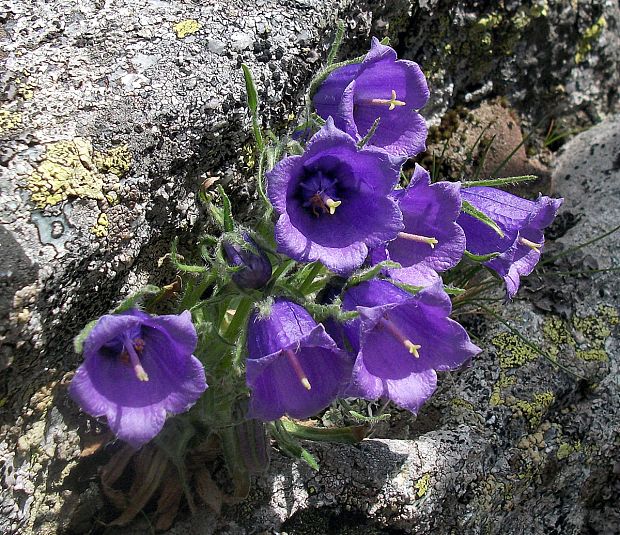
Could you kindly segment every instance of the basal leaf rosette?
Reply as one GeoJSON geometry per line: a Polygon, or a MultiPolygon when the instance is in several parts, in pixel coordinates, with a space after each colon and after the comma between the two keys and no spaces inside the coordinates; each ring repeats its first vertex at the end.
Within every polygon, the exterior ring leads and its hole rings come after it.
{"type": "Polygon", "coordinates": [[[269,198],[279,216],[275,230],[275,236],[279,251],[300,262],[320,261],[335,273],[346,275],[364,263],[369,249],[394,238],[402,228],[402,215],[396,203],[389,195],[398,181],[402,158],[394,158],[382,150],[370,147],[359,149],[352,138],[335,127],[329,118],[324,127],[311,139],[302,155],[285,157],[267,174],[269,198]]]}
{"type": "Polygon", "coordinates": [[[148,442],[160,432],[168,414],[174,415],[187,411],[207,388],[203,366],[193,354],[197,343],[197,335],[188,310],[179,315],[152,316],[135,308],[124,313],[116,315],[105,315],[100,318],[84,342],[84,360],[70,384],[69,393],[84,411],[94,417],[106,417],[109,426],[117,437],[137,448],[148,442]]]}

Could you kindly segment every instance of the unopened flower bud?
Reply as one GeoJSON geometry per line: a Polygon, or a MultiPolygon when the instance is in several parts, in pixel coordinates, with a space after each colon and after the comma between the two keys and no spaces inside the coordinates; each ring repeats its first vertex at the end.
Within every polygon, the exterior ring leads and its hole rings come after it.
{"type": "Polygon", "coordinates": [[[257,289],[262,287],[271,279],[272,269],[271,263],[266,255],[249,236],[246,232],[242,237],[249,247],[245,249],[242,245],[228,241],[224,241],[222,245],[224,250],[225,256],[231,266],[241,268],[232,275],[233,280],[240,288],[249,289],[257,289]]]}

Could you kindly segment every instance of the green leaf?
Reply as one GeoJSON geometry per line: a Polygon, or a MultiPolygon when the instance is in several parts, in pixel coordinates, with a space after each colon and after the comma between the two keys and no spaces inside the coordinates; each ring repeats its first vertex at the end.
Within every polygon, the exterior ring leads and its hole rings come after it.
{"type": "Polygon", "coordinates": [[[218,192],[221,198],[223,207],[223,218],[224,230],[227,232],[232,232],[234,229],[234,222],[232,214],[231,204],[229,199],[222,186],[218,184],[218,192]]]}
{"type": "Polygon", "coordinates": [[[248,106],[250,110],[253,114],[258,112],[258,94],[254,82],[252,74],[250,70],[247,65],[243,64],[241,65],[243,72],[245,81],[247,97],[248,106]]]}
{"type": "Polygon", "coordinates": [[[302,447],[299,443],[284,427],[281,421],[276,421],[270,424],[270,431],[277,443],[281,451],[290,457],[302,460],[315,471],[319,471],[319,466],[317,461],[312,454],[302,447]]]}
{"type": "Polygon", "coordinates": [[[497,186],[508,185],[535,180],[539,177],[532,175],[524,175],[522,176],[517,176],[501,178],[480,180],[465,181],[461,182],[461,188],[467,188],[477,186],[484,186],[493,187],[497,186]]]}
{"type": "Polygon", "coordinates": [[[176,270],[180,271],[194,273],[202,273],[210,271],[210,269],[204,266],[190,265],[184,264],[179,261],[179,256],[177,250],[178,238],[174,238],[171,244],[171,251],[169,257],[176,270]]]}
{"type": "Polygon", "coordinates": [[[477,255],[465,250],[464,255],[469,259],[475,262],[483,263],[493,259],[500,255],[502,253],[496,252],[491,253],[484,255],[477,255]]]}
{"type": "Polygon", "coordinates": [[[242,68],[245,81],[248,105],[251,113],[252,120],[253,132],[259,153],[263,151],[265,145],[259,122],[258,111],[258,95],[250,69],[244,64],[242,64],[242,68]]]}
{"type": "Polygon", "coordinates": [[[94,327],[98,320],[93,320],[86,325],[74,339],[73,343],[75,352],[79,354],[83,353],[83,346],[84,342],[94,327]]]}
{"type": "Polygon", "coordinates": [[[280,419],[281,423],[286,431],[295,437],[300,439],[313,441],[352,444],[361,442],[367,435],[369,430],[368,426],[364,425],[330,428],[321,428],[304,426],[288,419],[280,419]]]}
{"type": "Polygon", "coordinates": [[[504,233],[499,227],[492,219],[482,212],[477,209],[468,202],[463,200],[462,205],[462,211],[473,217],[493,229],[500,237],[504,238],[504,233]]]}

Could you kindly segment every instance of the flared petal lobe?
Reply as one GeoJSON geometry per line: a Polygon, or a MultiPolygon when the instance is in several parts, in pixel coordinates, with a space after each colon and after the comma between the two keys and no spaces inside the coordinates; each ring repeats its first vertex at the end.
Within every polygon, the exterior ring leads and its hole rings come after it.
{"type": "Polygon", "coordinates": [[[391,154],[407,157],[411,157],[425,150],[427,131],[426,123],[417,111],[425,105],[429,97],[429,89],[423,73],[416,63],[406,60],[398,60],[394,50],[373,38],[371,49],[361,64],[344,66],[331,73],[313,97],[313,103],[318,114],[326,120],[330,115],[334,119],[336,126],[358,140],[368,133],[378,118],[379,122],[375,132],[369,141],[370,145],[381,147],[391,154]]]}
{"type": "Polygon", "coordinates": [[[350,344],[357,352],[348,394],[368,399],[387,398],[402,407],[416,413],[436,388],[436,371],[452,370],[459,367],[481,351],[472,343],[463,327],[448,317],[451,312],[451,301],[439,283],[423,290],[413,296],[386,281],[372,280],[361,284],[346,291],[343,298],[343,307],[347,310],[358,310],[360,318],[344,324],[344,331],[350,344]]]}
{"type": "Polygon", "coordinates": [[[334,272],[346,275],[361,265],[365,259],[369,249],[394,238],[402,228],[402,217],[396,202],[388,196],[398,181],[401,159],[391,157],[383,151],[372,148],[358,149],[352,138],[335,127],[331,117],[322,129],[311,139],[304,154],[283,159],[267,174],[269,198],[279,216],[275,231],[279,251],[301,262],[320,261],[334,272]]]}
{"type": "Polygon", "coordinates": [[[506,283],[506,291],[509,298],[514,297],[520,285],[520,277],[528,275],[532,272],[540,258],[544,244],[544,229],[552,223],[564,199],[553,199],[542,195],[534,202],[495,188],[485,187],[473,187],[461,190],[461,198],[494,220],[505,235],[501,236],[488,226],[466,213],[460,215],[457,222],[465,230],[467,250],[478,255],[484,255],[496,252],[501,254],[484,264],[498,273],[506,283]]]}
{"type": "Polygon", "coordinates": [[[339,349],[321,325],[317,325],[305,309],[289,301],[276,299],[267,317],[260,317],[256,312],[251,317],[248,330],[248,358],[246,364],[246,380],[251,391],[249,417],[271,422],[286,414],[294,418],[307,418],[328,406],[342,391],[350,377],[352,360],[345,352],[339,349]]]}
{"type": "Polygon", "coordinates": [[[117,437],[136,447],[140,447],[158,434],[164,424],[167,414],[177,414],[187,411],[207,388],[204,370],[201,363],[192,355],[197,343],[197,336],[189,313],[153,317],[138,310],[131,310],[123,314],[102,316],[91,332],[84,343],[84,359],[69,387],[69,393],[84,411],[95,417],[105,416],[110,427],[117,437]]]}
{"type": "Polygon", "coordinates": [[[459,183],[439,182],[431,184],[429,172],[416,164],[412,180],[406,189],[397,191],[392,195],[396,199],[403,215],[404,229],[395,239],[381,247],[372,251],[371,256],[373,264],[388,259],[401,264],[401,268],[387,270],[387,274],[395,280],[416,286],[430,286],[440,280],[439,273],[454,267],[462,258],[465,248],[465,234],[456,221],[460,213],[461,206],[460,187],[459,183]]]}

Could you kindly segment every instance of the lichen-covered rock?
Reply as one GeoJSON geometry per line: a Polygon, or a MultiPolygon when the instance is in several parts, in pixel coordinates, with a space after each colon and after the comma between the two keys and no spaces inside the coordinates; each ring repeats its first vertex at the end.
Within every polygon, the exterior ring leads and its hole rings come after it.
{"type": "MultiPolygon", "coordinates": [[[[401,57],[418,60],[430,77],[434,101],[424,113],[435,124],[446,109],[493,95],[505,95],[527,125],[544,113],[575,119],[577,127],[617,107],[619,7],[614,2],[509,1],[500,12],[495,2],[328,0],[256,0],[251,6],[240,0],[217,0],[199,3],[148,0],[95,2],[76,0],[0,0],[0,60],[4,66],[0,98],[0,434],[0,530],[4,533],[52,533],[97,504],[98,498],[89,481],[79,481],[79,434],[93,423],[79,418],[66,398],[63,381],[80,359],[71,349],[71,339],[86,322],[107,311],[120,298],[144,283],[167,281],[170,274],[158,263],[175,235],[190,233],[201,220],[195,193],[204,179],[218,177],[233,197],[237,214],[250,212],[253,192],[249,182],[253,160],[240,65],[243,61],[253,69],[261,95],[264,124],[277,130],[285,128],[312,74],[319,69],[337,18],[344,18],[349,32],[343,53],[358,54],[367,47],[369,35],[391,35],[401,57]]],[[[534,425],[557,400],[556,391],[512,393],[512,374],[495,372],[490,363],[487,372],[495,383],[490,393],[501,411],[524,414],[534,425]]],[[[586,314],[550,334],[563,340],[572,328],[576,342],[607,331],[586,314]]],[[[599,336],[597,345],[577,348],[590,366],[602,361],[607,337],[599,336]]],[[[498,426],[501,450],[505,430],[498,426]]],[[[546,293],[538,305],[551,299],[546,293]]]]}

